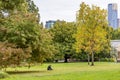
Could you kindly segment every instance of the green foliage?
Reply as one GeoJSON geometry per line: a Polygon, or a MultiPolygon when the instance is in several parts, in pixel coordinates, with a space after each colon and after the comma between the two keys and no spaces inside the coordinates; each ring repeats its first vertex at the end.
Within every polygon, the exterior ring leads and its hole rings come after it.
{"type": "Polygon", "coordinates": [[[7,78],[10,76],[6,73],[1,71],[0,71],[0,79],[7,78]]]}
{"type": "Polygon", "coordinates": [[[38,33],[36,32],[37,33],[33,32],[36,28],[36,24],[37,25],[35,21],[33,21],[33,17],[34,18],[36,17],[32,14],[26,14],[22,15],[22,14],[23,13],[19,14],[20,13],[12,15],[9,17],[8,16],[4,22],[4,25],[0,27],[3,27],[4,28],[3,32],[6,32],[6,36],[5,34],[3,39],[2,37],[3,40],[8,40],[10,42],[18,42],[17,40],[20,39],[22,40],[18,41],[21,42],[21,45],[25,43],[24,39],[23,38],[29,37],[30,38],[34,38],[30,36],[32,36],[34,33],[34,35],[38,33]],[[32,32],[31,33],[31,34],[28,33],[32,32]],[[32,15],[32,19],[31,17],[32,15]]]}
{"type": "Polygon", "coordinates": [[[53,29],[52,27],[50,31],[53,33],[53,40],[57,50],[59,51],[57,55],[56,53],[57,58],[56,56],[57,60],[58,59],[63,57],[65,53],[66,54],[73,54],[73,52],[75,52],[73,48],[72,50],[72,46],[75,41],[75,40],[72,35],[76,32],[76,28],[77,30],[75,23],[71,22],[71,23],[63,21],[59,21],[59,19],[54,25],[53,29]]]}
{"type": "Polygon", "coordinates": [[[112,35],[112,40],[119,40],[120,38],[120,28],[119,28],[115,30],[113,30],[112,35]]]}
{"type": "Polygon", "coordinates": [[[90,54],[91,56],[92,54],[92,64],[90,65],[94,65],[93,63],[94,59],[94,55],[95,53],[99,53],[100,51],[104,50],[105,46],[107,46],[109,49],[109,44],[107,43],[111,40],[108,38],[107,37],[108,34],[106,29],[107,27],[106,12],[104,9],[100,9],[100,8],[95,6],[89,7],[91,6],[87,5],[83,2],[80,6],[80,10],[78,11],[77,18],[77,24],[78,28],[77,33],[75,36],[76,40],[75,47],[78,52],[81,50],[84,50],[85,52],[90,54]],[[106,43],[107,45],[105,45],[106,43]]]}
{"type": "Polygon", "coordinates": [[[44,29],[38,24],[37,19],[35,14],[31,13],[23,14],[21,13],[19,14],[20,13],[12,15],[9,17],[7,17],[5,23],[4,21],[5,30],[3,30],[3,31],[1,35],[3,34],[2,39],[1,37],[2,41],[3,41],[7,40],[8,42],[16,44],[18,48],[21,48],[25,50],[29,48],[29,54],[31,54],[31,58],[33,61],[37,61],[42,62],[47,58],[52,56],[54,52],[54,46],[52,44],[52,37],[50,33],[46,30],[44,29]],[[6,32],[6,34],[3,33],[4,32],[6,32]]]}
{"type": "MultiPolygon", "coordinates": [[[[36,48],[34,47],[38,42],[37,37],[39,36],[39,32],[40,32],[38,28],[39,28],[39,27],[36,20],[34,19],[36,19],[34,14],[30,13],[25,14],[18,12],[18,14],[11,15],[6,18],[5,19],[3,22],[4,23],[0,26],[1,30],[1,34],[0,38],[1,37],[0,41],[4,42],[6,41],[11,44],[14,44],[15,45],[14,49],[12,46],[7,46],[11,48],[9,49],[14,51],[8,54],[12,54],[9,58],[5,60],[5,61],[9,60],[8,64],[7,62],[6,65],[13,64],[17,64],[18,66],[18,62],[20,65],[20,62],[25,60],[25,59],[29,58],[32,51],[32,48],[36,48]]],[[[6,53],[5,51],[4,53],[6,53]]]]}
{"type": "Polygon", "coordinates": [[[40,14],[38,13],[39,9],[38,8],[34,3],[32,0],[26,0],[28,5],[28,12],[36,14],[36,18],[38,19],[37,21],[39,24],[40,18],[40,14]]]}
{"type": "Polygon", "coordinates": [[[32,59],[33,61],[42,62],[47,59],[49,58],[53,58],[52,57],[56,52],[54,45],[53,45],[51,33],[47,31],[47,30],[42,28],[40,31],[38,39],[39,40],[37,44],[33,45],[36,47],[33,49],[32,57],[33,55],[32,59]]]}
{"type": "Polygon", "coordinates": [[[113,58],[101,58],[100,61],[103,62],[115,62],[113,58]]]}
{"type": "Polygon", "coordinates": [[[39,11],[37,6],[36,6],[32,0],[26,0],[28,4],[28,11],[32,13],[37,13],[38,15],[38,11],[39,11]]]}
{"type": "Polygon", "coordinates": [[[11,10],[9,11],[17,9],[23,11],[21,10],[25,10],[26,9],[25,5],[26,7],[26,0],[1,0],[2,5],[0,6],[2,6],[2,10],[11,10]],[[24,7],[24,8],[23,9],[23,7],[24,7]]]}
{"type": "Polygon", "coordinates": [[[0,18],[2,18],[7,17],[3,15],[5,15],[5,13],[9,15],[13,13],[16,13],[18,11],[23,12],[27,12],[27,7],[28,9],[26,0],[1,0],[0,3],[0,18]]]}
{"type": "MultiPolygon", "coordinates": [[[[54,55],[55,51],[54,47],[52,44],[52,38],[51,33],[50,33],[46,30],[42,28],[42,27],[39,23],[39,18],[38,9],[35,4],[34,4],[32,0],[18,0],[20,1],[12,0],[4,0],[0,1],[0,6],[2,7],[0,10],[0,17],[1,15],[0,22],[0,37],[1,45],[4,45],[5,42],[5,45],[7,41],[7,44],[4,49],[6,50],[4,52],[0,51],[0,55],[7,54],[10,55],[7,57],[6,55],[4,56],[8,58],[6,58],[4,62],[7,63],[3,65],[9,66],[9,64],[13,64],[13,63],[18,65],[21,61],[32,62],[36,61],[41,63],[48,58],[49,58],[54,55]],[[9,14],[6,16],[3,14],[5,13],[9,14]],[[9,45],[10,44],[12,45],[9,45]]],[[[3,60],[2,61],[0,65],[1,66],[2,66],[3,60]]],[[[2,50],[2,47],[1,48],[2,50]]]]}

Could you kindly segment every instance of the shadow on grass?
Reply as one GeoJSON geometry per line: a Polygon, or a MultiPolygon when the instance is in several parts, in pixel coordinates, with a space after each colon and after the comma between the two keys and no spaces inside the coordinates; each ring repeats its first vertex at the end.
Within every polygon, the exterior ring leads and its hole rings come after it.
{"type": "Polygon", "coordinates": [[[44,71],[38,71],[40,70],[34,71],[35,70],[31,71],[6,71],[6,73],[11,74],[18,74],[31,73],[35,73],[46,72],[44,71]]]}

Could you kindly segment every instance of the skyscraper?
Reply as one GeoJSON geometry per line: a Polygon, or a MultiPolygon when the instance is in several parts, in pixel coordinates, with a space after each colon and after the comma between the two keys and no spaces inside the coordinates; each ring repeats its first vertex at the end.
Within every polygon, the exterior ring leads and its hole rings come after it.
{"type": "Polygon", "coordinates": [[[108,18],[109,26],[113,27],[115,29],[119,28],[118,27],[118,22],[117,24],[118,20],[117,21],[118,16],[117,5],[116,3],[111,3],[113,4],[108,4],[108,18]]]}

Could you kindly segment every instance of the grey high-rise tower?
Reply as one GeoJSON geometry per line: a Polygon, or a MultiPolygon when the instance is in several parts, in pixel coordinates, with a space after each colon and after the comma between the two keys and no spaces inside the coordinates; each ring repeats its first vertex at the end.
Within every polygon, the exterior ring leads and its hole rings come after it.
{"type": "Polygon", "coordinates": [[[108,4],[108,18],[109,26],[113,27],[115,29],[119,28],[118,27],[118,22],[117,24],[118,20],[117,21],[118,16],[117,5],[116,3],[111,3],[113,4],[108,4]]]}

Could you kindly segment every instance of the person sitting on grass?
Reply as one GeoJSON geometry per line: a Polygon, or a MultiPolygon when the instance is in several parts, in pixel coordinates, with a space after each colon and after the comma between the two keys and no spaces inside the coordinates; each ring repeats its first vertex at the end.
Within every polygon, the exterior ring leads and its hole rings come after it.
{"type": "Polygon", "coordinates": [[[47,70],[53,70],[51,66],[52,65],[48,65],[47,70]]]}

